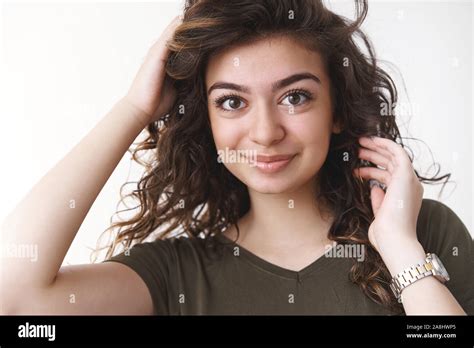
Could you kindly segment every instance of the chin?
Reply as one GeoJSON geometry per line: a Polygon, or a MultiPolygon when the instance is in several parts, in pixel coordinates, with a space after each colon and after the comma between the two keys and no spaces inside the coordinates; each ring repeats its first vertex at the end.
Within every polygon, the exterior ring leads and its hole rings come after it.
{"type": "Polygon", "coordinates": [[[246,186],[251,190],[264,194],[275,194],[288,193],[294,191],[295,187],[291,183],[285,182],[281,182],[277,183],[267,179],[265,183],[264,181],[259,182],[255,180],[250,180],[249,184],[246,186]]]}
{"type": "Polygon", "coordinates": [[[296,191],[303,185],[305,181],[300,179],[296,177],[290,173],[291,174],[284,174],[280,176],[270,176],[250,174],[250,175],[244,178],[239,178],[249,189],[263,194],[273,194],[290,193],[296,191]]]}
{"type": "Polygon", "coordinates": [[[312,180],[317,172],[319,168],[303,168],[296,166],[298,168],[287,168],[275,173],[264,173],[253,167],[250,167],[246,164],[227,168],[240,181],[247,186],[249,190],[264,194],[274,194],[289,193],[297,191],[312,180]]]}

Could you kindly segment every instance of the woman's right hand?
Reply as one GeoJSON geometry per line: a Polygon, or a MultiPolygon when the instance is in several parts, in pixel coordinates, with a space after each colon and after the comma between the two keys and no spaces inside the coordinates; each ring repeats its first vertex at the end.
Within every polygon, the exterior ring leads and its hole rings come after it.
{"type": "Polygon", "coordinates": [[[182,21],[181,16],[176,16],[168,25],[155,43],[150,48],[145,59],[133,81],[133,82],[125,98],[130,103],[141,110],[146,114],[146,125],[157,120],[164,115],[169,112],[176,98],[176,92],[172,86],[169,79],[165,79],[166,74],[165,69],[165,65],[169,54],[169,50],[166,46],[167,41],[173,37],[176,28],[182,21]]]}

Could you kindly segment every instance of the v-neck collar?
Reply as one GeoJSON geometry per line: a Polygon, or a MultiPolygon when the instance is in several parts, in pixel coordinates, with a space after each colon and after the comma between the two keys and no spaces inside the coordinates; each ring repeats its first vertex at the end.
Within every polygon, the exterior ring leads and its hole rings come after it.
{"type": "MultiPolygon", "coordinates": [[[[239,256],[244,258],[246,261],[250,262],[253,266],[276,275],[300,281],[307,276],[315,272],[323,269],[337,258],[333,257],[329,257],[324,254],[300,270],[296,271],[285,268],[272,263],[260,257],[255,254],[229,238],[222,233],[218,233],[217,238],[225,242],[228,246],[237,247],[239,248],[239,256]]],[[[331,249],[335,247],[334,244],[331,249]]]]}

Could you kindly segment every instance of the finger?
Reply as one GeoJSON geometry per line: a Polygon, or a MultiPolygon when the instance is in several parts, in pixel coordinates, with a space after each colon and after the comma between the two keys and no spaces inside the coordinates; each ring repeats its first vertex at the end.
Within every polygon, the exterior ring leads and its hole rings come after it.
{"type": "Polygon", "coordinates": [[[371,138],[367,137],[362,137],[360,138],[359,139],[359,143],[364,147],[369,149],[380,153],[386,157],[392,160],[393,160],[393,154],[385,149],[385,148],[378,146],[371,138]]]}
{"type": "Polygon", "coordinates": [[[377,137],[373,137],[373,142],[380,148],[390,152],[392,154],[396,154],[392,158],[392,162],[394,165],[394,167],[399,167],[404,169],[400,169],[400,173],[408,173],[409,167],[411,175],[415,175],[414,169],[412,165],[412,162],[406,150],[400,145],[389,139],[377,137]]]}
{"type": "Polygon", "coordinates": [[[396,159],[400,159],[402,161],[410,161],[407,153],[400,144],[397,143],[392,140],[384,138],[378,137],[373,137],[373,142],[379,147],[391,153],[396,159]]]}
{"type": "Polygon", "coordinates": [[[166,74],[164,81],[163,89],[162,89],[158,106],[154,115],[154,120],[158,120],[160,118],[164,116],[169,112],[175,101],[177,96],[177,92],[173,86],[171,81],[166,74]]]}
{"type": "Polygon", "coordinates": [[[385,192],[378,186],[377,185],[373,185],[371,189],[370,195],[372,208],[374,215],[375,216],[376,216],[385,196],[385,192]]]}
{"type": "Polygon", "coordinates": [[[375,151],[364,148],[360,148],[359,151],[359,157],[362,159],[367,160],[377,165],[382,167],[392,173],[394,168],[393,164],[392,164],[390,159],[375,151]]]}
{"type": "Polygon", "coordinates": [[[353,171],[359,176],[367,180],[370,179],[374,179],[380,182],[385,184],[387,186],[389,185],[391,180],[391,176],[389,172],[388,171],[373,167],[359,167],[361,168],[357,168],[353,171]]]}
{"type": "Polygon", "coordinates": [[[149,50],[151,51],[154,56],[154,59],[158,58],[165,59],[169,51],[169,50],[166,44],[169,40],[171,40],[178,26],[182,23],[182,19],[180,16],[176,16],[166,27],[161,34],[152,45],[149,50]]]}
{"type": "Polygon", "coordinates": [[[164,32],[169,34],[170,33],[174,32],[175,29],[181,24],[183,19],[182,16],[178,15],[179,16],[175,16],[171,22],[169,22],[169,23],[164,30],[164,32]]]}

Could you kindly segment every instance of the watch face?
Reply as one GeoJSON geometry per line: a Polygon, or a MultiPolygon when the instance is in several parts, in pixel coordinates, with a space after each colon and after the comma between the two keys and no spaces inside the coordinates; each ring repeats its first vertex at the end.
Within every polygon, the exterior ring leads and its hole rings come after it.
{"type": "Polygon", "coordinates": [[[430,254],[431,263],[432,263],[434,268],[441,276],[447,280],[449,280],[449,275],[447,271],[442,263],[438,257],[434,254],[430,254]]]}

